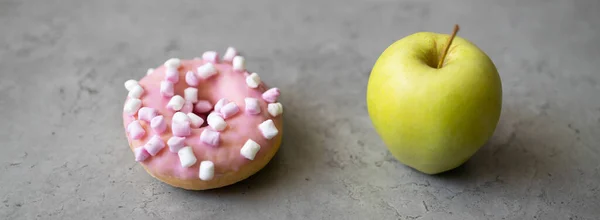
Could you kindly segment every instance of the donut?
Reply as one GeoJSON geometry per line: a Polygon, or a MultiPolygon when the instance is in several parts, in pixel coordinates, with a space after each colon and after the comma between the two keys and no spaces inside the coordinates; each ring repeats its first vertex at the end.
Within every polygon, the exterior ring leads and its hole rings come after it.
{"type": "Polygon", "coordinates": [[[280,147],[283,131],[283,106],[278,101],[280,90],[276,87],[269,88],[261,79],[257,73],[246,70],[245,58],[237,53],[235,48],[229,46],[221,58],[216,51],[205,51],[201,57],[190,59],[169,58],[160,66],[149,70],[139,81],[131,79],[123,83],[128,92],[123,109],[123,125],[134,160],[141,165],[149,175],[169,185],[189,190],[205,190],[227,186],[248,178],[263,168],[273,157],[280,147]]]}

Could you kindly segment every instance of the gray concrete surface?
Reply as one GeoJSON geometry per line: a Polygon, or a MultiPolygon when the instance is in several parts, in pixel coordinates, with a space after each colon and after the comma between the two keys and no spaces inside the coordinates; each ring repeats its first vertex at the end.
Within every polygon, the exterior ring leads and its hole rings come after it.
{"type": "Polygon", "coordinates": [[[0,219],[421,219],[600,219],[600,37],[600,2],[595,0],[568,1],[520,0],[395,1],[391,0],[285,1],[256,1],[64,0],[0,0],[0,146],[0,219]],[[191,192],[172,188],[151,178],[133,160],[121,127],[122,102],[126,94],[122,83],[127,79],[143,76],[147,68],[158,65],[171,56],[191,58],[210,48],[222,51],[231,44],[246,53],[249,68],[260,73],[264,80],[283,89],[282,101],[285,106],[285,139],[281,150],[266,168],[251,178],[233,186],[205,192],[191,192]],[[391,157],[371,126],[365,106],[365,89],[370,69],[378,56],[393,41],[416,31],[450,32],[454,23],[462,25],[460,35],[471,40],[487,52],[497,65],[503,81],[504,103],[500,124],[492,139],[466,164],[451,172],[435,176],[421,174],[398,163],[391,157]]]}

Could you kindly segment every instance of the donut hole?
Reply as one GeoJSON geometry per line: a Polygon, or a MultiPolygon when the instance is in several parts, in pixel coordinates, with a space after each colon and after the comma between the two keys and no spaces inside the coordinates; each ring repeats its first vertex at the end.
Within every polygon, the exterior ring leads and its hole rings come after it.
{"type": "Polygon", "coordinates": [[[214,109],[214,108],[209,111],[210,112],[202,113],[198,112],[194,110],[193,113],[197,115],[203,119],[204,121],[204,122],[200,127],[200,128],[208,126],[207,119],[209,113],[215,110],[214,109]]]}

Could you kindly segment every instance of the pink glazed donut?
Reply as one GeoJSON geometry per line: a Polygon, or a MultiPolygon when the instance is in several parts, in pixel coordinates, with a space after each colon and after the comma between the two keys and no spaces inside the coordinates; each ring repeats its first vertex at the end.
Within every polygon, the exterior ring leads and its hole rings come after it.
{"type": "Polygon", "coordinates": [[[202,57],[191,60],[169,59],[160,67],[148,70],[147,75],[140,80],[127,80],[124,85],[129,92],[123,108],[123,120],[127,138],[135,159],[152,176],[172,186],[192,190],[203,190],[221,187],[236,183],[256,173],[268,163],[278,150],[282,140],[283,108],[277,100],[280,94],[279,88],[268,88],[256,73],[248,72],[245,67],[245,59],[230,46],[221,59],[215,51],[205,52],[202,57]]]}

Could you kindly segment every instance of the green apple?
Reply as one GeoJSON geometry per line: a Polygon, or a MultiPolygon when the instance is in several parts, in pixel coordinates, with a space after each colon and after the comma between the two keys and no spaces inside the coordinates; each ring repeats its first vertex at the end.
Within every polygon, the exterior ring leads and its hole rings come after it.
{"type": "Polygon", "coordinates": [[[393,43],[381,54],[374,65],[368,83],[366,97],[369,115],[376,131],[393,156],[402,163],[426,174],[436,174],[456,168],[468,160],[491,136],[496,128],[500,116],[502,104],[502,85],[498,72],[493,62],[484,52],[471,42],[458,36],[428,32],[419,32],[405,37],[393,43]],[[441,59],[443,65],[438,68],[441,59]],[[446,54],[444,59],[442,54],[446,54]]]}

